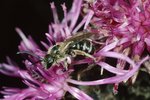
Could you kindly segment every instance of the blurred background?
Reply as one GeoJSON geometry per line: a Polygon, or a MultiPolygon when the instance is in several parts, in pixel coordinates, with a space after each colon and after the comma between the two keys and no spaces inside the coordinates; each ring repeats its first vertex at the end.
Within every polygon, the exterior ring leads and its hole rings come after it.
{"type": "MultiPolygon", "coordinates": [[[[5,62],[6,62],[6,56],[8,56],[16,62],[20,67],[24,68],[24,65],[22,64],[22,60],[21,56],[16,54],[18,50],[18,46],[21,40],[21,39],[15,31],[15,27],[18,27],[22,29],[26,36],[31,35],[35,41],[36,41],[39,45],[41,40],[46,42],[45,37],[45,33],[48,32],[48,26],[52,21],[53,23],[53,18],[52,13],[50,9],[50,2],[54,1],[57,8],[57,11],[59,15],[60,21],[63,17],[63,12],[61,8],[60,4],[63,4],[65,2],[68,9],[70,8],[72,4],[72,0],[1,0],[0,3],[0,63],[5,62]]],[[[79,87],[86,91],[96,100],[136,100],[140,99],[145,100],[150,100],[150,78],[148,74],[143,72],[140,72],[140,74],[135,84],[133,85],[125,84],[120,86],[119,88],[119,92],[116,96],[112,93],[113,85],[106,85],[91,87],[79,87]]],[[[25,87],[19,79],[15,78],[13,78],[3,75],[0,74],[0,89],[2,86],[11,87],[25,87]]],[[[90,75],[86,77],[96,77],[90,75]]],[[[94,69],[93,73],[97,73],[95,71],[94,69]]]]}

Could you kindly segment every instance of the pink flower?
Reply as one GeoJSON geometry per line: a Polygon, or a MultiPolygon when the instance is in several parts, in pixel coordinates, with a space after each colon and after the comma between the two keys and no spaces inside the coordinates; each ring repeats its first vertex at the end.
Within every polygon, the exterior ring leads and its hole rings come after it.
{"type": "Polygon", "coordinates": [[[69,86],[68,82],[66,81],[71,77],[69,76],[73,71],[74,70],[70,67],[66,70],[63,66],[59,65],[55,65],[49,69],[45,70],[43,65],[41,63],[37,63],[35,62],[39,62],[40,58],[44,58],[49,48],[56,44],[56,43],[61,42],[70,37],[77,32],[79,28],[83,26],[85,23],[85,28],[88,23],[90,18],[90,12],[86,15],[84,19],[76,26],[76,23],[78,19],[80,12],[82,1],[83,0],[74,0],[71,10],[67,13],[66,7],[64,3],[62,6],[64,13],[64,18],[61,23],[58,19],[58,16],[56,12],[56,7],[55,9],[54,3],[51,3],[51,6],[54,18],[54,23],[52,23],[49,27],[49,33],[46,33],[46,38],[48,39],[49,43],[49,44],[44,43],[46,42],[40,41],[47,50],[47,51],[44,51],[40,49],[40,48],[30,36],[27,38],[22,31],[18,28],[16,28],[16,30],[22,39],[21,43],[18,47],[21,54],[25,54],[29,55],[26,57],[24,62],[26,67],[26,70],[22,70],[9,59],[8,60],[8,64],[2,63],[4,64],[0,64],[0,72],[6,75],[17,77],[21,78],[22,80],[28,87],[24,89],[14,88],[6,88],[5,87],[3,91],[0,92],[4,94],[4,99],[2,100],[21,100],[26,99],[35,100],[39,99],[46,100],[57,100],[63,98],[63,97],[67,91],[68,92],[74,96],[76,98],[82,100],[92,100],[92,98],[87,95],[76,87],[69,86]]]}
{"type": "MultiPolygon", "coordinates": [[[[64,68],[60,66],[56,66],[51,69],[52,70],[45,71],[39,68],[38,65],[32,67],[37,67],[37,69],[23,70],[20,69],[16,70],[17,69],[16,66],[4,64],[0,65],[2,66],[6,69],[8,69],[5,71],[9,71],[9,73],[5,72],[10,75],[12,75],[13,74],[9,74],[12,70],[12,72],[17,72],[13,75],[22,78],[24,83],[29,87],[24,89],[14,88],[5,88],[3,89],[5,90],[0,92],[6,95],[4,97],[5,99],[3,100],[21,100],[26,99],[37,100],[35,99],[50,100],[61,99],[65,94],[67,91],[71,93],[74,96],[79,99],[83,99],[84,98],[88,100],[91,100],[91,98],[85,94],[85,93],[74,87],[68,85],[66,79],[70,78],[69,77],[69,74],[73,71],[72,69],[68,69],[68,70],[64,72],[64,68]],[[10,68],[12,69],[9,69],[10,68]]],[[[30,63],[27,60],[26,65],[26,67],[31,67],[30,63]]]]}
{"type": "Polygon", "coordinates": [[[41,50],[40,48],[29,35],[28,39],[18,27],[16,30],[22,39],[23,40],[19,46],[19,53],[25,54],[29,55],[26,57],[24,62],[26,67],[26,71],[21,69],[12,63],[12,61],[8,58],[8,64],[0,64],[0,72],[7,75],[15,77],[20,77],[23,81],[28,87],[24,89],[12,88],[4,88],[4,91],[0,91],[5,95],[3,100],[19,100],[28,99],[35,100],[39,99],[46,100],[56,100],[61,99],[67,91],[76,98],[80,100],[94,100],[79,89],[70,85],[69,83],[76,85],[85,85],[87,86],[92,85],[111,84],[115,84],[116,86],[120,83],[127,80],[132,77],[139,69],[142,63],[149,59],[149,56],[143,57],[142,55],[145,44],[149,50],[150,45],[148,24],[149,12],[148,7],[150,3],[146,0],[145,2],[133,0],[133,1],[126,2],[122,0],[98,0],[92,3],[87,11],[86,15],[83,17],[82,21],[77,24],[77,21],[80,14],[82,4],[82,0],[74,0],[72,7],[68,13],[67,12],[65,4],[62,5],[64,13],[64,18],[61,22],[58,20],[58,16],[53,2],[51,6],[54,18],[54,23],[49,24],[49,33],[46,33],[46,37],[49,42],[48,44],[42,41],[41,40],[42,45],[46,48],[46,51],[41,50]],[[82,60],[74,60],[70,58],[71,63],[67,70],[61,63],[57,65],[57,64],[45,70],[45,66],[39,61],[46,56],[49,49],[58,43],[60,43],[73,36],[83,27],[83,31],[87,31],[94,35],[91,40],[93,44],[98,42],[96,39],[103,37],[107,37],[105,42],[100,45],[98,50],[95,51],[91,58],[86,57],[82,60]],[[73,65],[84,64],[93,64],[93,59],[95,64],[111,73],[115,74],[115,76],[110,77],[93,81],[80,81],[71,79],[71,73],[73,73],[75,69],[74,69],[73,65]],[[105,58],[117,59],[117,63],[115,67],[106,62],[105,58]],[[129,69],[125,69],[126,64],[128,64],[129,69]]]}
{"type": "Polygon", "coordinates": [[[110,33],[108,35],[114,38],[115,36],[118,40],[119,39],[120,42],[118,46],[123,46],[120,52],[129,47],[130,48],[132,49],[131,54],[133,56],[137,56],[135,55],[141,56],[146,48],[149,52],[149,27],[149,18],[150,14],[149,7],[150,9],[149,2],[150,4],[149,0],[130,0],[126,1],[122,0],[97,0],[99,1],[95,1],[92,5],[92,9],[94,12],[94,16],[91,22],[94,26],[101,29],[105,28],[109,30],[110,33]],[[147,45],[147,49],[146,47],[147,45]]]}
{"type": "MultiPolygon", "coordinates": [[[[132,77],[133,84],[135,80],[140,66],[137,63],[141,62],[145,55],[143,53],[146,48],[149,53],[150,44],[149,23],[150,9],[149,11],[150,5],[150,1],[148,0],[102,0],[98,0],[94,2],[89,4],[90,6],[89,10],[90,8],[94,13],[94,15],[90,22],[92,25],[92,27],[88,26],[88,30],[92,32],[96,32],[105,36],[107,36],[110,38],[107,38],[105,46],[101,50],[97,52],[96,56],[103,56],[108,57],[117,58],[117,62],[116,66],[117,70],[120,69],[124,71],[120,77],[119,72],[123,72],[122,71],[116,72],[112,72],[113,67],[102,62],[98,63],[101,67],[111,72],[116,74],[116,82],[112,81],[116,84],[122,82],[117,79],[122,78],[125,82],[132,77]],[[128,67],[128,72],[124,72],[125,67],[128,61],[129,65],[130,64],[128,67]],[[128,78],[124,78],[127,74],[128,78]],[[125,59],[122,58],[124,55],[125,59]],[[107,30],[108,31],[103,31],[103,30],[107,30]],[[132,64],[130,63],[133,60],[132,64]],[[131,60],[129,63],[129,59],[131,60]],[[135,65],[133,65],[134,61],[135,65]],[[107,66],[108,69],[105,68],[107,66]],[[131,71],[132,73],[129,72],[131,71]]],[[[105,79],[101,81],[95,81],[98,83],[102,82],[103,85],[106,82],[105,79]]],[[[146,56],[150,55],[147,52],[146,56]]],[[[81,83],[79,82],[81,86],[82,82],[81,83]]],[[[111,79],[109,80],[113,80],[113,78],[111,79]]],[[[94,84],[94,81],[93,83],[90,84],[94,84]]],[[[76,81],[71,81],[74,82],[76,81]]]]}

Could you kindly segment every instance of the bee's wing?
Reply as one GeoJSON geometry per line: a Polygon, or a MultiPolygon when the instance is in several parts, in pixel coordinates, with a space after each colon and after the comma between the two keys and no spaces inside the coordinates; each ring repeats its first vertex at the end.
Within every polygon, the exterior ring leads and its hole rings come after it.
{"type": "Polygon", "coordinates": [[[87,38],[88,38],[94,34],[87,32],[80,32],[75,35],[67,39],[63,42],[62,43],[60,46],[60,48],[59,48],[61,52],[63,52],[67,50],[69,45],[70,44],[75,41],[79,41],[84,39],[87,38]]]}
{"type": "Polygon", "coordinates": [[[93,33],[87,32],[79,32],[77,33],[73,36],[65,40],[64,43],[67,42],[65,43],[72,41],[78,41],[83,39],[88,38],[93,35],[93,33]]]}

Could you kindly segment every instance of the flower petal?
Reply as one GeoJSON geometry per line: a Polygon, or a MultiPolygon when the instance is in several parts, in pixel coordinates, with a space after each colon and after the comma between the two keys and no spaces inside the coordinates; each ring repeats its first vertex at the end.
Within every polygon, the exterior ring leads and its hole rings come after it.
{"type": "Polygon", "coordinates": [[[119,69],[120,68],[116,68],[104,62],[98,62],[97,64],[101,66],[103,68],[112,73],[119,75],[123,75],[128,72],[130,71],[119,69]]]}

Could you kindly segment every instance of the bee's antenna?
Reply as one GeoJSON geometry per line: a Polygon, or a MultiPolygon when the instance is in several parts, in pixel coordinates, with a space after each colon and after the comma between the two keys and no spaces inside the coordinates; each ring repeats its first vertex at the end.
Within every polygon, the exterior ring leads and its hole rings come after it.
{"type": "Polygon", "coordinates": [[[39,56],[29,51],[20,51],[16,53],[19,54],[27,54],[32,56],[40,60],[41,60],[43,59],[39,56]]]}
{"type": "Polygon", "coordinates": [[[42,61],[40,60],[37,61],[32,63],[32,65],[36,65],[38,63],[42,61]]]}
{"type": "MultiPolygon", "coordinates": [[[[20,51],[16,53],[19,54],[27,54],[32,56],[38,59],[38,60],[34,62],[31,60],[27,58],[31,63],[32,61],[32,65],[34,65],[42,61],[42,58],[39,56],[35,54],[30,51],[20,51]]],[[[26,57],[25,56],[25,58],[26,58],[26,57]]]]}

